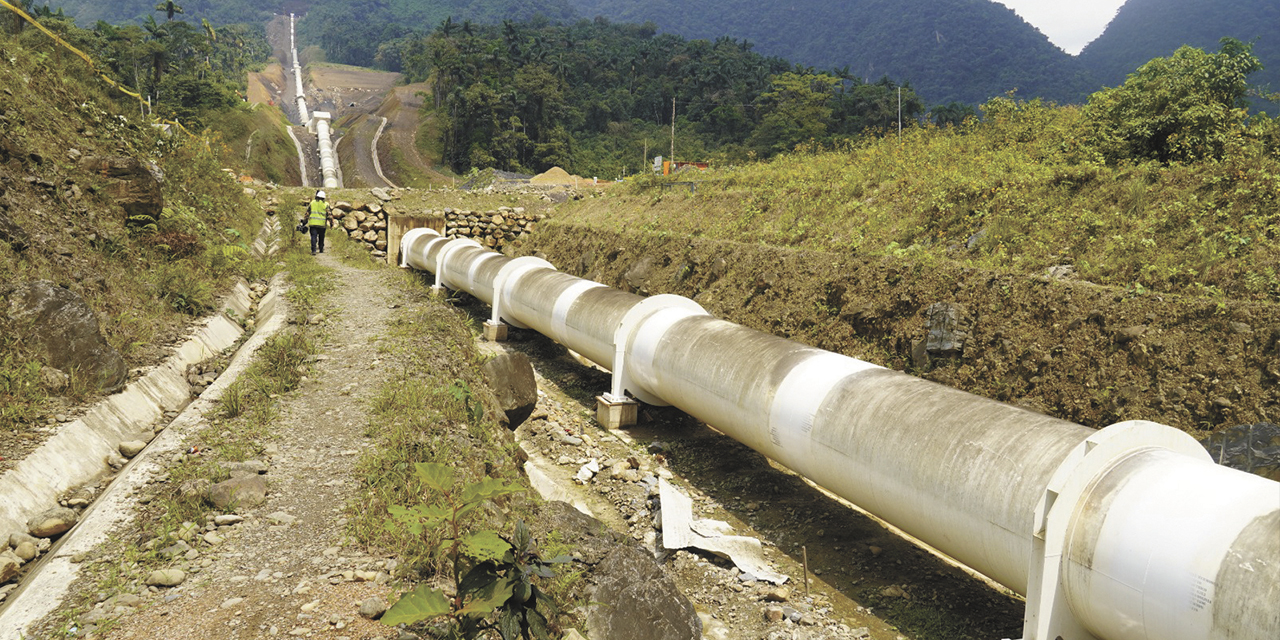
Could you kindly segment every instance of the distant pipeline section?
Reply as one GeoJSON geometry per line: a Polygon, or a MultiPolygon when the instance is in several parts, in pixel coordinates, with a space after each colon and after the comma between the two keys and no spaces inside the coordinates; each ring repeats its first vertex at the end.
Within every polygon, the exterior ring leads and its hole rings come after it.
{"type": "Polygon", "coordinates": [[[330,123],[331,115],[327,112],[308,112],[303,84],[301,67],[297,51],[295,32],[295,15],[290,13],[290,52],[295,88],[296,99],[300,122],[305,124],[310,132],[317,135],[319,156],[323,187],[329,189],[341,188],[341,181],[338,174],[334,146],[331,139],[330,123]]]}
{"type": "Polygon", "coordinates": [[[436,287],[466,291],[493,307],[485,334],[499,340],[508,326],[535,329],[614,373],[610,389],[597,399],[602,424],[618,426],[635,421],[636,401],[679,408],[1028,598],[1023,640],[1275,640],[1280,629],[1280,483],[1214,464],[1206,450],[1186,433],[1153,422],[1131,421],[1096,430],[986,399],[848,357],[799,344],[715,318],[691,300],[670,294],[644,298],[559,272],[543,259],[505,257],[467,239],[445,238],[430,229],[414,229],[401,239],[401,265],[435,274],[436,287]]]}

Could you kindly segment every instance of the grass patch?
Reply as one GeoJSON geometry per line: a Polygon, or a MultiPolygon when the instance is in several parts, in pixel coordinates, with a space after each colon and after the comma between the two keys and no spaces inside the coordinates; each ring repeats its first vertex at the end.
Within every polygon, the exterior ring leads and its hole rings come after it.
{"type": "Polygon", "coordinates": [[[43,415],[42,406],[48,396],[40,376],[42,363],[26,354],[8,329],[6,321],[0,319],[0,432],[16,432],[37,421],[43,415]]]}
{"type": "Polygon", "coordinates": [[[1079,109],[1021,102],[1006,113],[957,128],[916,127],[895,138],[866,138],[834,148],[805,148],[770,161],[727,170],[635,179],[598,197],[565,205],[549,224],[578,224],[614,231],[703,236],[722,240],[792,246],[823,251],[951,260],[982,269],[1038,276],[1052,265],[1073,264],[1081,279],[1121,287],[1138,284],[1153,292],[1198,295],[1214,290],[1236,299],[1280,300],[1280,159],[1273,139],[1242,137],[1222,158],[1168,164],[1134,161],[1103,165],[1082,152],[1078,141],[1086,124],[1079,109]],[[674,180],[699,182],[696,193],[661,186],[674,180]]]}
{"type": "Polygon", "coordinates": [[[261,105],[242,104],[238,108],[208,116],[207,122],[211,129],[219,132],[226,162],[244,174],[275,184],[299,184],[301,180],[297,150],[286,129],[291,125],[280,108],[261,105]]]}
{"type": "MultiPolygon", "coordinates": [[[[222,146],[216,136],[167,135],[139,118],[136,105],[121,104],[104,92],[102,83],[75,57],[55,56],[0,37],[0,51],[7,63],[0,66],[0,89],[25,98],[6,105],[8,153],[15,160],[0,167],[10,211],[32,212],[18,221],[29,238],[48,238],[25,247],[0,240],[0,270],[12,284],[46,279],[77,293],[95,313],[103,337],[124,356],[130,368],[153,364],[166,355],[163,345],[182,336],[193,316],[210,312],[217,297],[229,289],[237,276],[253,277],[265,270],[249,258],[248,243],[262,225],[262,211],[223,169],[222,146]],[[127,156],[163,172],[163,209],[156,219],[126,216],[109,192],[115,183],[80,162],[88,156],[100,158],[127,156]]],[[[10,430],[37,417],[26,394],[33,355],[14,346],[31,342],[32,332],[19,330],[16,343],[0,343],[0,361],[8,379],[6,422],[10,430]]]]}

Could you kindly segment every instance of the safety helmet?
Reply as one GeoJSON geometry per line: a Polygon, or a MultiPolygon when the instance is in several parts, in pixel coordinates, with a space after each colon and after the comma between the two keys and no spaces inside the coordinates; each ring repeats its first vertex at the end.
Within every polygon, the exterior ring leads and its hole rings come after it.
{"type": "Polygon", "coordinates": [[[323,190],[316,192],[316,198],[319,199],[325,199],[326,195],[324,191],[323,190]]]}

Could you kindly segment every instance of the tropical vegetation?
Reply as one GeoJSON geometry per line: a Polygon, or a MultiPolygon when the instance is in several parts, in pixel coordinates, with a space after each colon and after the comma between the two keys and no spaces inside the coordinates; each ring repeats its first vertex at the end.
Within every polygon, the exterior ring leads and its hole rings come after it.
{"type": "Polygon", "coordinates": [[[968,118],[959,126],[926,125],[905,130],[902,136],[866,136],[832,145],[807,145],[767,162],[703,174],[696,197],[654,189],[662,178],[646,178],[602,198],[581,202],[562,217],[599,229],[704,236],[744,242],[796,246],[832,252],[898,255],[925,262],[943,258],[998,272],[1042,275],[1051,265],[1072,265],[1079,278],[1143,293],[1154,292],[1275,301],[1280,292],[1280,120],[1241,108],[1251,91],[1246,75],[1259,64],[1248,45],[1227,39],[1216,54],[1188,48],[1144,65],[1122,86],[1093,94],[1083,108],[1001,96],[982,105],[982,118],[968,118]]]}
{"type": "Polygon", "coordinates": [[[750,43],[729,38],[706,41],[657,34],[652,24],[613,24],[604,19],[556,26],[543,21],[484,26],[446,20],[429,35],[400,38],[380,46],[379,61],[389,69],[404,72],[406,80],[430,82],[434,115],[442,123],[445,162],[458,172],[484,167],[513,171],[540,171],[558,165],[586,175],[619,176],[643,169],[652,155],[669,155],[673,136],[676,159],[731,163],[775,155],[805,141],[825,142],[873,128],[897,127],[901,89],[901,118],[908,123],[924,113],[924,104],[910,88],[886,78],[868,84],[841,70],[826,72],[755,54],[750,43]]]}

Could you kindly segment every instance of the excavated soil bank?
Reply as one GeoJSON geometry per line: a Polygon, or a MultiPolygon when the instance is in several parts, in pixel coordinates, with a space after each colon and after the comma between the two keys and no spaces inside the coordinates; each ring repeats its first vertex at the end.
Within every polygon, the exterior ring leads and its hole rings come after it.
{"type": "Polygon", "coordinates": [[[645,233],[617,234],[553,221],[515,252],[541,255],[567,272],[640,294],[674,293],[694,299],[711,313],[752,328],[911,373],[950,386],[1097,428],[1124,420],[1143,419],[1171,425],[1199,437],[1235,425],[1280,418],[1280,308],[1272,304],[1171,296],[1121,290],[1078,281],[1017,277],[945,263],[930,263],[876,256],[845,255],[645,233]],[[961,350],[928,353],[928,309],[939,302],[959,311],[961,350]]]}

